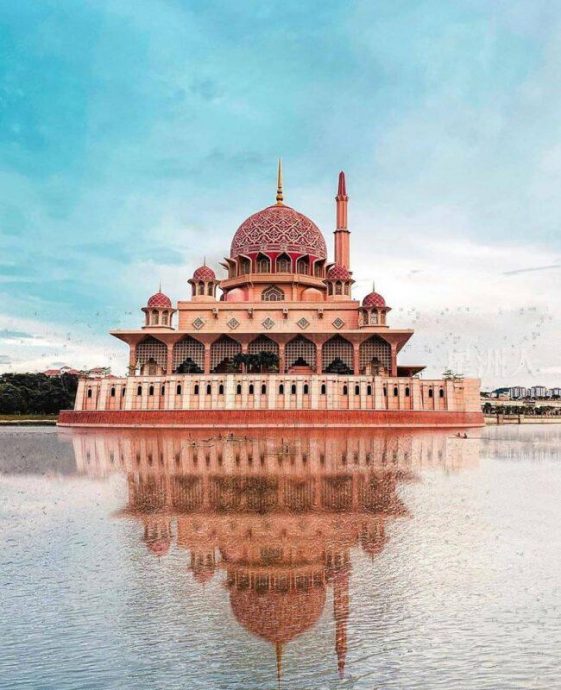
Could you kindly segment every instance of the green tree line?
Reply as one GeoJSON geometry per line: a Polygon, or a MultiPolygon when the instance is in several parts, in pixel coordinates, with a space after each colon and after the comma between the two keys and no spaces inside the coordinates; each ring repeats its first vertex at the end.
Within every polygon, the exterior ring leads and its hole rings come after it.
{"type": "Polygon", "coordinates": [[[59,377],[49,377],[40,373],[5,373],[0,376],[0,414],[57,414],[63,409],[73,409],[78,379],[76,375],[66,373],[59,377]]]}

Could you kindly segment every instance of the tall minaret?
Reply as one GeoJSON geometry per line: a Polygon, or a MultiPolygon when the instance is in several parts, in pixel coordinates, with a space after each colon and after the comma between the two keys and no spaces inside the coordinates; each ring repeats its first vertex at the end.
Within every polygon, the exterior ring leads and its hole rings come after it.
{"type": "Polygon", "coordinates": [[[348,565],[335,574],[333,581],[333,592],[334,616],[336,629],[335,640],[335,648],[337,656],[338,670],[340,678],[344,678],[345,665],[347,649],[347,624],[349,616],[349,570],[348,565]]]}
{"type": "Polygon", "coordinates": [[[350,270],[350,232],[347,227],[347,210],[348,198],[346,190],[346,185],[345,174],[342,170],[339,174],[338,186],[338,190],[336,198],[336,229],[334,233],[334,257],[335,263],[344,267],[350,270]]]}

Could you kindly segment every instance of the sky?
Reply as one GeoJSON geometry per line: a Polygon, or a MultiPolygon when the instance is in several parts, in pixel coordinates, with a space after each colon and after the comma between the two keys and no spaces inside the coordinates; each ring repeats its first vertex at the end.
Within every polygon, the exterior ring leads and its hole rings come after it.
{"type": "Polygon", "coordinates": [[[285,202],[313,218],[331,246],[335,219],[334,198],[339,170],[346,170],[355,298],[363,297],[374,283],[392,307],[390,326],[415,328],[416,334],[401,355],[401,363],[427,364],[427,376],[439,376],[445,368],[482,378],[483,387],[538,384],[561,387],[561,136],[561,4],[545,0],[363,0],[253,1],[179,0],[0,0],[0,371],[41,370],[64,363],[77,368],[110,365],[116,374],[125,373],[127,347],[107,334],[109,328],[138,328],[143,316],[139,309],[160,284],[174,301],[190,295],[187,279],[204,258],[213,266],[228,253],[231,237],[243,219],[274,200],[277,157],[284,159],[285,202]]]}

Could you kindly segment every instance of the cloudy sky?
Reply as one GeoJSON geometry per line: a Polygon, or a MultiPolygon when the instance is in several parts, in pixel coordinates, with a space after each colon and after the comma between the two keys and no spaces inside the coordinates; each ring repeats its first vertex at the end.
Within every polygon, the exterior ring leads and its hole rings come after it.
{"type": "Polygon", "coordinates": [[[318,222],[331,244],[337,172],[347,171],[356,298],[369,291],[372,280],[391,306],[391,325],[415,327],[417,334],[402,356],[403,363],[428,363],[428,374],[440,374],[445,367],[482,377],[484,386],[538,383],[561,386],[561,88],[561,4],[547,0],[363,0],[302,0],[232,2],[225,0],[23,0],[0,4],[0,370],[39,370],[62,362],[77,367],[111,364],[116,374],[125,371],[125,347],[107,335],[108,328],[140,325],[140,307],[160,283],[173,300],[190,294],[186,280],[205,255],[213,263],[227,252],[232,234],[243,219],[274,199],[276,157],[284,157],[286,201],[318,222]]]}

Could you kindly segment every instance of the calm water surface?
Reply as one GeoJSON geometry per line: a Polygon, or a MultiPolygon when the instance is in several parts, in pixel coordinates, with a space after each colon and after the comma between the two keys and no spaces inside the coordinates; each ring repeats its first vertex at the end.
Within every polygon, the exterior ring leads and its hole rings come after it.
{"type": "Polygon", "coordinates": [[[473,432],[466,441],[444,433],[309,432],[238,432],[63,432],[52,429],[0,430],[0,687],[54,689],[252,689],[497,688],[561,688],[561,428],[554,426],[508,426],[473,432]]]}

